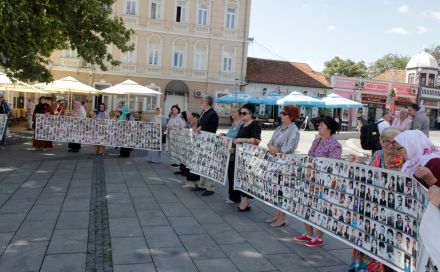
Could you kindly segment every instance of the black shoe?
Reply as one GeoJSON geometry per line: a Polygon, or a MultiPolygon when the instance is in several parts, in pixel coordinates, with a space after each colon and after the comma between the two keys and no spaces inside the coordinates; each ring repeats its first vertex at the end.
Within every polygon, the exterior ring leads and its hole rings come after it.
{"type": "Polygon", "coordinates": [[[176,167],[180,167],[180,165],[176,164],[172,164],[169,166],[176,168],[176,167]]]}
{"type": "Polygon", "coordinates": [[[184,175],[182,172],[178,171],[174,172],[175,175],[184,175]]]}
{"type": "Polygon", "coordinates": [[[239,208],[241,207],[237,207],[237,211],[240,212],[250,212],[251,210],[251,208],[252,207],[248,206],[244,209],[239,208]]]}
{"type": "Polygon", "coordinates": [[[203,196],[210,196],[214,194],[215,192],[214,191],[210,191],[206,190],[202,195],[203,196]]]}
{"type": "Polygon", "coordinates": [[[195,192],[200,191],[206,191],[206,189],[205,188],[195,187],[196,188],[192,188],[191,191],[195,192]]]}

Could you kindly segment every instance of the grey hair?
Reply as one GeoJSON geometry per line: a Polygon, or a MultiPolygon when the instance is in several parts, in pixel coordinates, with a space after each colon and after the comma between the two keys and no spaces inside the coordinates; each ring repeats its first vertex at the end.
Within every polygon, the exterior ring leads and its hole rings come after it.
{"type": "Polygon", "coordinates": [[[383,113],[383,117],[384,116],[391,113],[390,112],[389,110],[385,110],[383,113]]]}
{"type": "Polygon", "coordinates": [[[385,137],[394,137],[401,133],[401,131],[397,129],[393,128],[389,127],[391,128],[385,128],[382,132],[380,136],[382,140],[385,137]]]}
{"type": "Polygon", "coordinates": [[[210,107],[211,106],[212,106],[214,101],[213,97],[208,95],[204,96],[203,95],[202,101],[206,101],[210,107]]]}

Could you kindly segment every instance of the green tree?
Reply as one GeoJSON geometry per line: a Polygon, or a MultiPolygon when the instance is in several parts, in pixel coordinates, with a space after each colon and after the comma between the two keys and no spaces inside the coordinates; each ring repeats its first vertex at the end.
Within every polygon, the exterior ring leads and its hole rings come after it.
{"type": "Polygon", "coordinates": [[[349,59],[344,60],[337,56],[332,59],[324,63],[325,67],[322,73],[328,78],[334,75],[337,75],[351,77],[365,77],[367,73],[367,68],[364,61],[355,62],[349,59]]]}
{"type": "Polygon", "coordinates": [[[102,70],[106,70],[107,64],[116,65],[120,64],[107,51],[107,45],[113,44],[123,52],[133,50],[133,45],[129,43],[133,31],[126,28],[121,19],[113,15],[110,7],[116,0],[75,0],[71,1],[61,0],[2,0],[0,4],[0,66],[4,68],[8,76],[17,78],[24,81],[33,81],[48,82],[52,80],[52,75],[46,66],[50,61],[49,57],[54,50],[58,50],[71,48],[76,51],[81,58],[89,63],[99,65],[102,70]]]}
{"type": "Polygon", "coordinates": [[[397,70],[401,70],[405,69],[408,62],[409,62],[410,58],[409,56],[401,56],[403,55],[389,53],[385,55],[381,58],[377,60],[369,66],[368,71],[369,76],[372,78],[388,70],[396,69],[397,70]]]}
{"type": "Polygon", "coordinates": [[[434,56],[435,59],[439,62],[440,62],[440,45],[436,46],[434,46],[430,48],[426,48],[425,51],[430,54],[434,56]]]}

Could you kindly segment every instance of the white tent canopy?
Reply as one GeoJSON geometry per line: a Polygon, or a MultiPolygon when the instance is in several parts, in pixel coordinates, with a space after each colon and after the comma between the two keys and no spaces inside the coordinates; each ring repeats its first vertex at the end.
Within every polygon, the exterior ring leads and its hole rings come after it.
{"type": "Polygon", "coordinates": [[[316,107],[321,107],[325,104],[321,100],[308,96],[296,91],[293,91],[288,95],[278,100],[277,99],[277,104],[280,105],[293,105],[297,106],[316,107]]]}
{"type": "Polygon", "coordinates": [[[101,93],[112,94],[118,94],[137,95],[154,95],[161,94],[161,93],[157,91],[141,85],[133,81],[128,79],[123,82],[100,91],[101,93]]]}
{"type": "Polygon", "coordinates": [[[0,91],[4,90],[5,91],[21,92],[36,93],[46,93],[45,91],[36,89],[36,88],[32,86],[21,81],[17,80],[15,82],[11,81],[9,77],[5,74],[1,72],[0,73],[0,91]]]}
{"type": "Polygon", "coordinates": [[[59,92],[61,93],[68,92],[93,94],[94,93],[98,93],[98,90],[81,82],[74,78],[70,76],[69,76],[54,81],[48,84],[43,83],[35,84],[34,86],[50,92],[59,92]]]}
{"type": "Polygon", "coordinates": [[[320,100],[325,103],[325,108],[362,108],[363,104],[351,100],[343,97],[339,95],[333,93],[328,95],[324,98],[320,100]]]}

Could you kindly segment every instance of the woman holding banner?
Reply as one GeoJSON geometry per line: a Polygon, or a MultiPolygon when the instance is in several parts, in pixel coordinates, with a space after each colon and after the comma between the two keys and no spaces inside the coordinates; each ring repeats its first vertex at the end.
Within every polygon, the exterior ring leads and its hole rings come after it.
{"type": "MultiPolygon", "coordinates": [[[[86,118],[87,115],[85,110],[80,101],[74,101],[73,107],[72,117],[81,118],[86,118]]],[[[81,148],[81,144],[79,143],[68,143],[68,151],[71,152],[79,152],[79,151],[81,148]]]]}
{"type": "MultiPolygon", "coordinates": [[[[110,116],[108,112],[104,103],[100,103],[98,109],[95,114],[94,119],[110,119],[110,116]]],[[[95,145],[91,148],[93,148],[93,150],[92,154],[97,155],[104,155],[105,150],[105,146],[99,145],[95,145]]]]}
{"type": "MultiPolygon", "coordinates": [[[[170,129],[175,128],[181,128],[185,127],[186,123],[185,121],[180,114],[181,110],[179,106],[176,104],[171,107],[171,111],[167,125],[167,134],[166,145],[170,144],[169,134],[170,136],[170,129]]],[[[179,163],[178,165],[176,161],[171,164],[172,167],[179,167],[179,163]]],[[[169,148],[166,149],[169,150],[169,148]]]]}
{"type": "Polygon", "coordinates": [[[424,133],[419,130],[409,130],[398,135],[395,139],[395,147],[406,160],[402,168],[402,172],[413,176],[424,186],[429,189],[429,196],[430,202],[423,215],[420,225],[420,238],[423,243],[423,247],[419,255],[417,267],[417,272],[422,271],[438,271],[433,267],[440,267],[440,246],[435,238],[438,237],[438,227],[440,223],[440,150],[428,139],[424,133]]]}
{"type": "MultiPolygon", "coordinates": [[[[39,102],[36,106],[33,115],[34,125],[34,129],[36,125],[36,114],[42,114],[49,115],[53,114],[53,111],[50,105],[46,102],[46,98],[43,96],[39,98],[39,102]]],[[[35,133],[32,146],[37,150],[43,150],[54,147],[52,141],[36,140],[35,137],[35,133]]]]}
{"type": "MultiPolygon", "coordinates": [[[[290,154],[294,153],[298,145],[299,140],[300,136],[298,128],[294,122],[300,115],[300,109],[295,106],[284,106],[282,112],[280,112],[281,121],[281,125],[275,130],[268,144],[269,153],[274,154],[281,153],[286,154],[290,154]]],[[[286,214],[281,211],[277,211],[275,217],[270,219],[266,220],[267,223],[271,223],[271,226],[276,227],[287,225],[286,214]]]]}
{"type": "MultiPolygon", "coordinates": [[[[252,104],[244,104],[241,108],[239,114],[243,123],[243,124],[238,133],[236,138],[233,143],[236,144],[241,144],[245,143],[249,144],[258,145],[261,140],[261,126],[252,119],[253,114],[256,110],[252,104]]],[[[250,204],[250,200],[252,197],[242,192],[241,196],[242,196],[240,204],[237,208],[237,212],[249,212],[251,209],[250,204]]]]}
{"type": "MultiPolygon", "coordinates": [[[[127,106],[123,106],[122,111],[119,117],[118,118],[119,121],[134,121],[134,116],[129,113],[129,109],[127,106]]],[[[130,148],[120,147],[120,153],[119,157],[123,157],[124,158],[129,157],[132,150],[132,148],[130,148]]]]}
{"type": "MultiPolygon", "coordinates": [[[[160,107],[156,107],[155,112],[153,116],[154,117],[150,119],[150,122],[157,123],[161,124],[162,132],[163,133],[165,129],[166,123],[166,117],[163,116],[161,112],[161,108],[160,107]]],[[[161,151],[155,151],[150,150],[148,153],[147,161],[149,162],[156,163],[160,163],[161,161],[161,151]]]]}
{"type": "MultiPolygon", "coordinates": [[[[241,199],[241,193],[234,189],[234,182],[235,160],[235,149],[231,148],[230,153],[231,153],[227,172],[229,184],[229,188],[228,192],[230,197],[224,203],[228,204],[240,203],[241,199]]],[[[231,127],[225,136],[230,138],[235,139],[240,129],[243,124],[243,122],[240,117],[239,108],[235,106],[232,106],[230,115],[232,120],[231,127]]]]}
{"type": "MultiPolygon", "coordinates": [[[[404,161],[403,157],[398,153],[393,144],[394,143],[394,139],[400,132],[400,130],[393,128],[387,128],[380,134],[380,142],[383,149],[375,152],[373,156],[372,160],[370,164],[371,166],[394,171],[400,171],[404,161]]],[[[352,260],[350,266],[350,272],[370,271],[374,271],[381,272],[390,271],[388,267],[368,256],[353,248],[352,253],[352,260]]],[[[381,200],[381,205],[384,205],[382,201],[381,200]]],[[[386,192],[382,190],[383,194],[386,192]]]]}
{"type": "MultiPolygon", "coordinates": [[[[337,159],[341,159],[342,150],[342,146],[336,139],[333,135],[337,132],[338,128],[338,124],[331,116],[326,116],[322,118],[318,128],[318,132],[320,137],[314,140],[310,149],[308,155],[312,157],[321,157],[337,159]]],[[[323,232],[319,230],[316,231],[316,236],[314,236],[314,231],[312,226],[305,224],[306,233],[298,235],[294,238],[297,241],[306,242],[305,245],[309,247],[323,246],[323,232]]]]}

